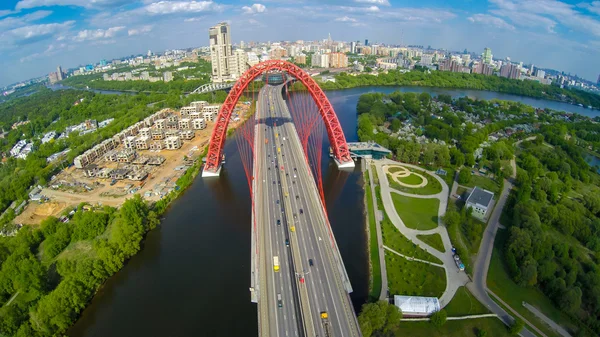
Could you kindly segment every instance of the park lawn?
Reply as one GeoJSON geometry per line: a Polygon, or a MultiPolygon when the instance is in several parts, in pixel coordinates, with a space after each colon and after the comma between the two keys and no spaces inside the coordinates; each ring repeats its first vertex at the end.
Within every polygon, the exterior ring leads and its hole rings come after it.
{"type": "Polygon", "coordinates": [[[423,181],[423,179],[421,177],[414,174],[411,174],[405,177],[397,177],[398,180],[406,184],[411,185],[418,185],[422,183],[423,181]]]}
{"type": "Polygon", "coordinates": [[[574,331],[577,327],[570,320],[568,316],[564,314],[538,289],[521,287],[512,280],[501,256],[501,252],[509,235],[506,230],[498,230],[496,237],[491,261],[487,277],[487,286],[492,291],[511,307],[528,320],[548,336],[560,336],[528,310],[521,303],[526,302],[536,307],[547,316],[568,330],[574,331]]]}
{"type": "Polygon", "coordinates": [[[436,297],[440,297],[443,293],[446,287],[446,278],[444,269],[440,267],[417,261],[410,261],[404,258],[386,250],[385,256],[389,290],[391,294],[421,296],[436,297]]]}
{"type": "Polygon", "coordinates": [[[443,253],[445,251],[442,240],[441,236],[438,232],[430,235],[417,235],[418,240],[419,239],[433,248],[443,253]]]}
{"type": "Polygon", "coordinates": [[[371,187],[368,183],[369,179],[369,175],[365,171],[365,179],[367,183],[365,187],[367,202],[367,206],[370,241],[369,245],[371,272],[371,280],[369,296],[370,300],[377,300],[380,294],[382,285],[381,272],[381,268],[379,258],[379,253],[376,229],[376,221],[372,199],[371,187]]]}
{"type": "Polygon", "coordinates": [[[386,214],[384,219],[381,224],[382,228],[383,244],[399,253],[416,258],[428,261],[435,263],[442,264],[442,261],[427,252],[401,234],[397,228],[390,221],[386,214]]]}
{"type": "Polygon", "coordinates": [[[453,321],[448,321],[439,329],[433,326],[430,322],[424,321],[417,322],[401,321],[399,325],[394,330],[394,337],[420,337],[424,336],[447,337],[476,337],[479,330],[487,331],[486,337],[509,337],[510,335],[506,326],[497,318],[492,317],[488,318],[483,318],[453,321]]]}
{"type": "Polygon", "coordinates": [[[403,186],[399,184],[392,178],[391,174],[387,173],[387,177],[390,187],[397,190],[408,193],[420,195],[433,195],[442,192],[442,187],[440,183],[436,178],[421,170],[416,170],[411,168],[410,170],[417,172],[424,176],[428,181],[427,185],[423,187],[417,188],[412,188],[403,186]]]}
{"type": "Polygon", "coordinates": [[[438,198],[424,199],[413,198],[400,195],[396,193],[391,193],[391,195],[396,211],[404,223],[409,228],[419,230],[428,230],[436,228],[438,225],[438,215],[439,202],[438,198]]]}
{"type": "Polygon", "coordinates": [[[484,314],[490,313],[490,311],[474,297],[466,287],[461,286],[456,293],[448,305],[443,309],[447,311],[448,317],[461,316],[471,315],[484,314]]]}
{"type": "Polygon", "coordinates": [[[476,175],[472,175],[469,183],[461,184],[468,187],[473,187],[477,186],[481,188],[485,189],[494,193],[494,199],[498,198],[500,191],[500,185],[490,178],[484,176],[476,175]]]}

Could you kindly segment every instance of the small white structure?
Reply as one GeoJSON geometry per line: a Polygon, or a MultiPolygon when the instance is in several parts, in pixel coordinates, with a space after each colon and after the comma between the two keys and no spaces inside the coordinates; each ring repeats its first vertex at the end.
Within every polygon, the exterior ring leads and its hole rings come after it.
{"type": "Polygon", "coordinates": [[[484,219],[486,215],[494,195],[494,193],[484,189],[477,187],[475,187],[470,194],[466,201],[466,207],[473,209],[472,215],[479,219],[484,219]]]}
{"type": "Polygon", "coordinates": [[[410,296],[394,295],[394,304],[401,310],[404,317],[428,316],[440,310],[441,309],[440,304],[438,298],[432,297],[410,296]]]}

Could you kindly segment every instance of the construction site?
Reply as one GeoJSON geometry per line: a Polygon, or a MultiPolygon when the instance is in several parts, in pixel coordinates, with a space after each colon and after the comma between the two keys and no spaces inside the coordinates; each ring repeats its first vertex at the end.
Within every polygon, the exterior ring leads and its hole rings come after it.
{"type": "MultiPolygon", "coordinates": [[[[178,188],[176,182],[199,158],[209,141],[220,105],[211,105],[201,100],[177,111],[169,109],[161,110],[97,145],[74,159],[74,164],[54,176],[48,185],[39,192],[40,197],[30,201],[21,214],[14,219],[17,224],[38,224],[48,216],[60,216],[65,210],[76,206],[83,202],[96,206],[108,206],[117,207],[134,194],[139,194],[149,201],[156,201],[178,188]]],[[[250,104],[238,104],[229,124],[229,128],[235,128],[248,117],[250,104]]]]}

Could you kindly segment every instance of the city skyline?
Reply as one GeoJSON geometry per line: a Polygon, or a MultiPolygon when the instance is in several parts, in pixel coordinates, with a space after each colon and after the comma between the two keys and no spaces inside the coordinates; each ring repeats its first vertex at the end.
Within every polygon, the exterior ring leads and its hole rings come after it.
{"type": "Polygon", "coordinates": [[[163,50],[207,45],[204,31],[222,21],[230,23],[233,33],[232,42],[246,41],[313,40],[325,39],[330,32],[333,40],[380,42],[390,44],[417,44],[453,50],[467,50],[481,53],[485,47],[490,47],[498,58],[509,56],[514,60],[572,73],[594,82],[600,69],[600,61],[596,56],[600,51],[600,1],[572,4],[554,0],[515,1],[501,0],[465,4],[428,1],[420,2],[417,8],[405,1],[372,0],[336,1],[285,1],[277,3],[271,0],[257,3],[242,1],[159,1],[98,0],[93,2],[78,0],[13,0],[4,2],[0,8],[0,60],[4,66],[0,72],[0,86],[48,74],[60,64],[68,69],[77,65],[139,53],[145,50],[163,50]],[[296,14],[302,9],[302,17],[296,14]]]}

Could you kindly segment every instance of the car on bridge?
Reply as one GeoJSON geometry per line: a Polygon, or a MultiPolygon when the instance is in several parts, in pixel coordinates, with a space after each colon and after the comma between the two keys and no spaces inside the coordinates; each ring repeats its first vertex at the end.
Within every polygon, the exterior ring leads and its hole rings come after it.
{"type": "Polygon", "coordinates": [[[311,266],[311,268],[314,264],[313,259],[309,259],[309,266],[311,266]]]}

